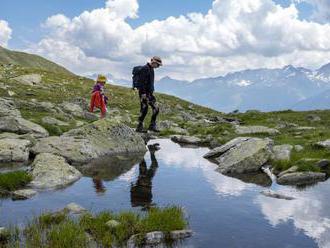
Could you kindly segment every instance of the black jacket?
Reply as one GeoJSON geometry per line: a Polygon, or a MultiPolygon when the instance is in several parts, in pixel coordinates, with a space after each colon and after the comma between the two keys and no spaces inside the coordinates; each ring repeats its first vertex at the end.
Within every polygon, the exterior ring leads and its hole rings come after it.
{"type": "Polygon", "coordinates": [[[152,94],[154,91],[154,70],[150,65],[148,62],[147,64],[142,67],[140,73],[141,81],[143,84],[143,85],[140,89],[140,93],[143,94],[152,94]]]}

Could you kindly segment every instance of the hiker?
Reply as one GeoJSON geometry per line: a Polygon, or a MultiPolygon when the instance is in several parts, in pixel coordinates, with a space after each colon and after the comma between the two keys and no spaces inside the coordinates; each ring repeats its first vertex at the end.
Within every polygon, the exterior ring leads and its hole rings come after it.
{"type": "Polygon", "coordinates": [[[138,125],[136,129],[137,132],[145,132],[143,125],[144,120],[148,112],[148,104],[152,109],[152,115],[150,124],[148,130],[156,132],[160,132],[157,128],[156,123],[157,116],[159,112],[159,109],[156,103],[156,99],[153,94],[154,90],[154,69],[162,66],[162,61],[160,57],[154,56],[146,65],[142,66],[138,66],[133,68],[133,89],[137,88],[139,92],[140,106],[140,115],[138,119],[138,125]]]}
{"type": "Polygon", "coordinates": [[[154,144],[148,145],[148,149],[150,153],[151,163],[149,169],[144,158],[139,165],[139,175],[137,180],[135,184],[131,184],[131,191],[130,189],[131,197],[131,203],[132,207],[136,207],[140,206],[146,208],[152,206],[152,197],[153,199],[152,190],[152,181],[155,175],[158,168],[158,163],[154,153],[160,149],[158,142],[154,144]]]}
{"type": "Polygon", "coordinates": [[[107,105],[108,99],[109,98],[104,95],[104,87],[106,83],[107,79],[104,75],[98,75],[97,79],[92,91],[92,95],[90,105],[90,112],[94,112],[94,108],[99,108],[101,112],[101,118],[104,118],[106,114],[107,110],[107,105]]]}

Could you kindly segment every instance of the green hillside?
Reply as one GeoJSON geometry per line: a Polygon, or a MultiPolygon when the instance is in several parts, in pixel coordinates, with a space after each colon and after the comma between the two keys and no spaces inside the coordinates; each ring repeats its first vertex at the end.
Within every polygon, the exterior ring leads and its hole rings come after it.
{"type": "MultiPolygon", "coordinates": [[[[207,145],[215,147],[239,136],[268,137],[272,139],[276,145],[287,144],[295,146],[300,145],[304,147],[303,151],[292,150],[291,160],[283,163],[273,162],[279,170],[284,170],[297,163],[301,170],[320,170],[313,165],[315,160],[330,159],[330,150],[321,148],[315,145],[318,142],[330,139],[330,110],[305,112],[285,111],[271,112],[265,113],[257,111],[252,111],[245,113],[236,113],[226,114],[185,101],[175,97],[163,94],[156,94],[160,108],[159,123],[161,130],[160,136],[168,136],[174,134],[181,134],[198,137],[207,145]],[[277,132],[273,133],[255,133],[239,134],[236,129],[240,127],[249,127],[252,126],[262,126],[270,128],[276,128],[277,132]]],[[[3,61],[5,56],[7,61],[11,61],[13,65],[3,64],[0,68],[0,98],[12,100],[21,112],[23,117],[46,128],[51,135],[59,135],[69,130],[94,121],[99,118],[99,113],[93,114],[88,112],[91,90],[94,84],[93,80],[75,75],[61,67],[38,56],[12,52],[2,49],[0,57],[3,61]],[[50,117],[60,121],[57,123],[52,123],[44,120],[50,117]],[[29,82],[30,78],[40,77],[39,82],[29,82]]],[[[116,122],[124,123],[132,128],[136,127],[139,114],[139,98],[137,92],[129,88],[112,85],[106,85],[106,93],[109,97],[108,113],[107,118],[116,122]]],[[[150,110],[145,125],[150,119],[150,110]]]]}
{"type": "Polygon", "coordinates": [[[0,46],[0,64],[12,64],[17,65],[28,68],[32,68],[50,71],[50,72],[66,74],[72,74],[72,73],[63,67],[42,57],[22,52],[12,51],[4,48],[0,46]]]}

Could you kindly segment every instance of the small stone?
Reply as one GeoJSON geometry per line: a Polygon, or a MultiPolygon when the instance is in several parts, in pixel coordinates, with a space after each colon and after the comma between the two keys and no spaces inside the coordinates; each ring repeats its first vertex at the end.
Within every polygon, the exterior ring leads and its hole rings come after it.
{"type": "Polygon", "coordinates": [[[13,192],[12,199],[15,200],[23,200],[31,198],[37,194],[37,191],[30,189],[24,189],[20,190],[17,190],[13,192]]]}
{"type": "Polygon", "coordinates": [[[288,169],[282,172],[277,176],[280,177],[284,175],[289,173],[293,173],[298,171],[298,166],[293,166],[288,169]]]}
{"type": "Polygon", "coordinates": [[[65,122],[59,120],[55,118],[47,116],[48,117],[43,117],[42,120],[43,123],[51,125],[62,126],[69,126],[69,124],[65,122]]]}
{"type": "Polygon", "coordinates": [[[312,122],[316,122],[321,121],[321,119],[318,115],[312,114],[310,114],[306,116],[306,119],[312,122]]]}
{"type": "Polygon", "coordinates": [[[321,160],[316,163],[316,166],[323,170],[327,170],[329,168],[330,162],[329,160],[325,159],[321,160]]]}
{"type": "Polygon", "coordinates": [[[155,232],[150,232],[145,235],[145,240],[146,244],[150,245],[162,243],[164,240],[165,236],[163,232],[159,231],[153,231],[155,232]]]}
{"type": "Polygon", "coordinates": [[[193,231],[191,230],[175,230],[177,231],[172,231],[170,232],[170,236],[173,240],[177,240],[187,238],[192,236],[193,235],[193,231]]]}
{"type": "Polygon", "coordinates": [[[297,127],[296,130],[303,131],[315,130],[317,128],[313,127],[303,126],[301,127],[297,127]]]}
{"type": "Polygon", "coordinates": [[[68,204],[65,208],[65,209],[74,214],[80,214],[87,211],[86,209],[79,205],[75,203],[72,203],[68,204]]]}
{"type": "Polygon", "coordinates": [[[178,143],[188,144],[192,144],[197,145],[203,142],[202,141],[200,138],[199,138],[191,136],[175,135],[171,137],[171,140],[178,143]]]}
{"type": "Polygon", "coordinates": [[[119,222],[115,220],[108,220],[110,221],[106,222],[106,225],[111,228],[115,228],[120,225],[120,222],[119,222]]]}
{"type": "Polygon", "coordinates": [[[296,145],[295,144],[294,149],[296,152],[300,152],[300,151],[304,150],[304,147],[300,145],[296,145]]]}
{"type": "Polygon", "coordinates": [[[329,150],[330,146],[330,139],[323,141],[317,143],[316,145],[321,147],[324,148],[328,148],[329,150]]]}
{"type": "Polygon", "coordinates": [[[235,129],[236,133],[240,135],[251,134],[265,133],[271,135],[278,134],[279,132],[277,129],[265,127],[266,126],[242,126],[238,125],[234,127],[236,128],[235,129]]]}
{"type": "Polygon", "coordinates": [[[273,147],[274,159],[278,161],[289,160],[290,160],[291,152],[293,148],[293,146],[291,145],[278,145],[273,147]]]}

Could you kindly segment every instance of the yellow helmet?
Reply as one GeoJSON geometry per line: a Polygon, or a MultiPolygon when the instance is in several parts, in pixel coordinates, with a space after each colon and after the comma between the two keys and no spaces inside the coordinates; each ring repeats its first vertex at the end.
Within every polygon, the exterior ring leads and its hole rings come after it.
{"type": "Polygon", "coordinates": [[[106,76],[99,74],[97,78],[97,82],[106,83],[107,79],[106,76]]]}

